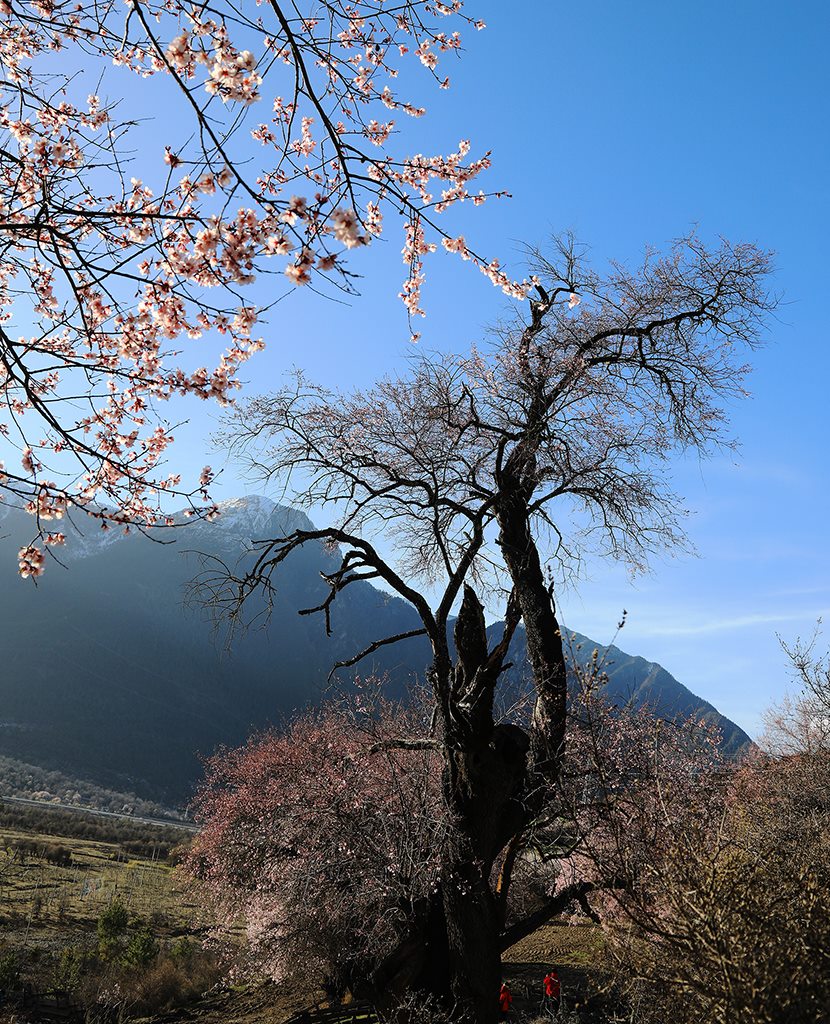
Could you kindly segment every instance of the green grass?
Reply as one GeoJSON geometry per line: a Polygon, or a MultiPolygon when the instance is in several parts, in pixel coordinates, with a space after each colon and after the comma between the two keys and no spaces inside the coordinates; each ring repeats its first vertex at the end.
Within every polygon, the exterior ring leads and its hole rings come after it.
{"type": "Polygon", "coordinates": [[[0,916],[5,940],[63,935],[70,931],[92,931],[102,910],[116,898],[126,906],[131,917],[152,918],[165,930],[189,930],[206,925],[201,908],[188,894],[167,863],[152,857],[125,857],[117,844],[93,840],[70,839],[6,828],[3,837],[3,848],[0,852],[0,916]],[[20,840],[53,846],[59,844],[70,851],[72,860],[68,866],[49,865],[44,858],[14,856],[14,845],[20,840]]]}

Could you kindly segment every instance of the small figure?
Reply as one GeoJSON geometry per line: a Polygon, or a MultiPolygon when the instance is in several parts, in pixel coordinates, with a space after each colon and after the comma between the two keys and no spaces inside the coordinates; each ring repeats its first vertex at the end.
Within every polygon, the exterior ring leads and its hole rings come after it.
{"type": "Polygon", "coordinates": [[[511,1010],[513,998],[509,988],[506,983],[502,982],[499,996],[499,1002],[500,1014],[503,1019],[509,1017],[511,1010]]]}
{"type": "Polygon", "coordinates": [[[560,1008],[561,1000],[561,986],[558,974],[555,968],[551,968],[543,980],[543,1008],[552,1015],[557,1014],[560,1008]]]}

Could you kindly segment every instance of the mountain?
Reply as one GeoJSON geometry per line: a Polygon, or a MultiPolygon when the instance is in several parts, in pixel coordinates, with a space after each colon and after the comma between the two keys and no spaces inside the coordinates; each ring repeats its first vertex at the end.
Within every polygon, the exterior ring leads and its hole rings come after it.
{"type": "MultiPolygon", "coordinates": [[[[15,576],[16,551],[32,537],[32,518],[6,508],[0,522],[0,633],[4,657],[0,670],[0,755],[84,778],[110,788],[169,803],[185,802],[201,774],[201,760],[218,746],[240,744],[251,732],[277,723],[295,709],[320,700],[332,663],[350,656],[379,637],[414,628],[414,613],[405,603],[364,583],[354,584],[339,597],[332,610],[332,637],[326,637],[322,616],[298,616],[297,609],[318,605],[328,591],[319,574],[333,569],[335,555],[317,543],[293,553],[279,570],[268,626],[243,632],[227,650],[217,635],[209,609],[187,606],[183,601],[190,580],[202,570],[201,551],[234,566],[256,540],[312,526],[306,515],[259,496],[225,502],[215,523],[196,522],[171,531],[160,544],[132,531],[63,528],[69,537],[65,550],[66,570],[53,563],[35,587],[15,576]]],[[[613,649],[609,655],[610,692],[659,705],[662,714],[693,711],[710,716],[722,728],[728,749],[736,750],[750,739],[660,667],[613,649]]],[[[389,675],[392,692],[403,693],[407,681],[424,670],[429,652],[421,639],[412,639],[378,652],[370,668],[389,675]]],[[[512,650],[517,686],[525,660],[521,630],[512,650]]]]}
{"type": "MultiPolygon", "coordinates": [[[[596,648],[607,679],[605,694],[617,706],[630,705],[636,708],[647,707],[652,714],[667,719],[694,717],[707,725],[715,726],[721,733],[721,749],[727,757],[737,757],[744,749],[752,745],[752,740],[739,726],[719,713],[713,705],[693,693],[659,664],[626,653],[614,645],[604,646],[579,633],[565,629],[566,649],[572,659],[585,664],[596,648]]],[[[516,667],[507,674],[517,688],[521,686],[528,672],[524,631],[519,627],[516,638],[511,646],[509,657],[516,667]]]]}

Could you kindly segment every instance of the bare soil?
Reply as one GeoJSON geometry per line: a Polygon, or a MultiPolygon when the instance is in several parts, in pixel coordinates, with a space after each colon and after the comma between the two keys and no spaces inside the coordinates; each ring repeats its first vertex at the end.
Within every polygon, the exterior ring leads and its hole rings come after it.
{"type": "MultiPolygon", "coordinates": [[[[504,974],[514,996],[514,1008],[517,1013],[532,1018],[538,1011],[542,996],[542,980],[550,967],[557,967],[566,1004],[570,1009],[581,1009],[590,1003],[592,980],[602,956],[602,938],[600,930],[590,923],[553,923],[545,926],[507,951],[505,955],[504,974]]],[[[283,1024],[303,1011],[326,1007],[322,991],[311,990],[298,984],[280,986],[268,983],[241,991],[224,991],[209,995],[197,1004],[152,1018],[152,1024],[283,1024]]]]}

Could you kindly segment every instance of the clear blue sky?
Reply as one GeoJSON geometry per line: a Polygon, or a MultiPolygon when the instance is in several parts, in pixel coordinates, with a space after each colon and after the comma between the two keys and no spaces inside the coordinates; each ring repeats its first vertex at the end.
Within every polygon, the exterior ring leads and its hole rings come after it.
{"type": "MultiPolygon", "coordinates": [[[[702,235],[752,240],[776,251],[777,287],[786,297],[749,384],[755,397],[734,409],[734,427],[744,446],[739,459],[678,466],[677,484],[694,515],[687,526],[700,558],[655,562],[653,574],[631,583],[622,570],[592,563],[585,581],[561,600],[566,622],[600,641],[609,639],[623,606],[630,614],[620,646],[658,662],[752,733],[757,731],[761,709],[787,687],[786,666],[775,637],[809,633],[818,616],[830,614],[830,559],[827,546],[828,452],[827,244],[830,236],[827,42],[830,37],[830,4],[820,0],[785,5],[758,0],[686,3],[598,0],[567,4],[552,0],[507,4],[493,0],[468,0],[469,11],[487,22],[487,31],[466,34],[467,49],[448,92],[423,91],[430,115],[417,125],[423,151],[451,150],[461,137],[471,137],[474,151],[493,149],[494,167],[487,184],[512,191],[514,198],[465,214],[463,229],[478,249],[519,267],[521,243],[542,243],[551,232],[572,228],[600,257],[636,258],[646,243],[659,245],[697,225],[702,235]]],[[[278,306],[267,334],[269,349],[248,371],[258,391],[277,384],[287,366],[301,365],[322,382],[344,386],[367,384],[380,373],[398,368],[409,346],[406,322],[397,296],[402,274],[397,233],[353,264],[366,273],[362,296],[347,308],[299,291],[278,306]]],[[[430,264],[422,345],[434,348],[465,349],[502,310],[502,297],[469,266],[439,255],[430,264]]],[[[195,468],[202,465],[210,420],[200,406],[177,457],[195,468]]],[[[218,497],[236,495],[246,488],[231,465],[221,478],[218,497]]]]}

